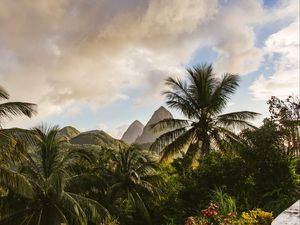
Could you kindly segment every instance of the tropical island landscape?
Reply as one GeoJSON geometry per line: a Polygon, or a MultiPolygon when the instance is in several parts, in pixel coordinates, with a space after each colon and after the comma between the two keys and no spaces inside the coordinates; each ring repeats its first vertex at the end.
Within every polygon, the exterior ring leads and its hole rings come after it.
{"type": "Polygon", "coordinates": [[[0,8],[0,23],[3,28],[0,35],[0,225],[289,225],[300,225],[300,139],[299,2],[291,0],[215,1],[198,0],[144,1],[128,0],[120,1],[44,0],[16,1],[2,0],[0,8]]]}

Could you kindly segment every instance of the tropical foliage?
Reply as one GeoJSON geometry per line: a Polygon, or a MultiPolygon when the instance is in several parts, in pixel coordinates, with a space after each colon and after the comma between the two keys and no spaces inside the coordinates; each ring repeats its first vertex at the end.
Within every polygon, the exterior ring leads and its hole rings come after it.
{"type": "Polygon", "coordinates": [[[15,116],[20,116],[24,115],[30,118],[31,117],[36,114],[36,105],[32,103],[22,102],[10,102],[6,101],[9,100],[10,96],[6,90],[2,87],[0,85],[0,101],[4,101],[6,102],[0,104],[0,160],[3,158],[8,158],[11,156],[5,151],[13,149],[21,146],[17,146],[17,141],[12,137],[16,136],[16,133],[21,134],[22,130],[17,128],[11,129],[1,129],[6,120],[11,119],[15,116]]]}
{"type": "Polygon", "coordinates": [[[79,174],[75,173],[76,168],[79,160],[86,160],[91,164],[93,157],[89,152],[78,150],[74,151],[62,148],[62,144],[64,140],[59,140],[57,137],[58,127],[50,128],[36,128],[31,132],[36,138],[36,144],[34,148],[23,154],[16,167],[12,168],[0,167],[0,184],[9,192],[1,200],[1,207],[0,224],[11,224],[58,225],[62,223],[69,224],[77,224],[84,225],[91,221],[98,222],[106,211],[99,203],[93,200],[69,191],[68,189],[74,185],[77,185],[79,174]]]}
{"type": "MultiPolygon", "coordinates": [[[[14,116],[24,115],[28,117],[32,117],[36,112],[35,108],[36,106],[35,104],[23,102],[6,102],[1,104],[0,105],[0,126],[2,126],[3,119],[10,119],[14,116]]],[[[6,90],[0,86],[0,100],[9,100],[9,96],[10,97],[6,90]]]]}
{"type": "MultiPolygon", "coordinates": [[[[261,126],[255,129],[249,121],[259,114],[248,111],[235,112],[222,114],[231,96],[238,86],[238,75],[226,74],[220,78],[215,76],[211,65],[204,64],[188,70],[185,80],[168,78],[166,83],[169,90],[164,93],[167,98],[167,105],[171,108],[179,110],[186,119],[170,119],[161,121],[153,126],[154,130],[166,129],[171,130],[159,137],[152,146],[153,151],[145,150],[135,145],[129,146],[122,142],[109,146],[103,143],[111,142],[102,131],[91,131],[101,137],[101,141],[90,145],[69,141],[79,136],[65,138],[69,134],[56,127],[41,126],[30,130],[20,129],[0,129],[0,225],[9,225],[132,225],[151,224],[155,225],[262,224],[271,224],[273,218],[297,200],[300,194],[299,131],[299,98],[293,97],[283,100],[273,97],[268,101],[270,118],[266,118],[261,126]],[[174,158],[171,163],[167,163],[169,158],[174,158]]],[[[35,104],[14,102],[0,104],[0,120],[17,115],[32,116],[35,112],[35,104]]],[[[9,95],[0,87],[0,100],[8,100],[9,95]]]]}
{"type": "Polygon", "coordinates": [[[174,79],[170,77],[165,81],[170,90],[163,92],[167,99],[166,103],[171,108],[179,110],[188,119],[166,119],[157,123],[152,127],[155,129],[173,128],[173,130],[160,136],[151,147],[152,148],[162,152],[162,161],[174,156],[184,149],[186,149],[186,157],[190,159],[199,158],[200,155],[204,155],[209,153],[214,149],[226,150],[231,148],[232,144],[240,141],[239,136],[234,133],[232,129],[239,128],[254,127],[247,120],[255,118],[259,113],[244,111],[221,114],[227,105],[231,95],[234,93],[238,86],[238,75],[226,73],[220,79],[215,75],[212,66],[204,64],[187,70],[187,80],[174,79]]]}
{"type": "Polygon", "coordinates": [[[151,196],[157,195],[159,191],[158,186],[162,181],[161,177],[159,173],[159,166],[153,155],[148,152],[143,151],[135,146],[133,146],[126,148],[122,148],[117,152],[113,152],[111,159],[112,165],[108,169],[106,175],[107,179],[110,180],[111,184],[110,197],[113,202],[120,198],[126,198],[136,209],[145,221],[150,224],[151,222],[150,216],[147,208],[145,200],[151,196]]]}
{"type": "Polygon", "coordinates": [[[268,101],[270,116],[270,120],[276,124],[278,128],[277,129],[284,133],[285,137],[286,145],[286,152],[291,155],[295,154],[300,156],[300,98],[296,97],[289,96],[286,100],[282,100],[274,96],[268,101]]]}

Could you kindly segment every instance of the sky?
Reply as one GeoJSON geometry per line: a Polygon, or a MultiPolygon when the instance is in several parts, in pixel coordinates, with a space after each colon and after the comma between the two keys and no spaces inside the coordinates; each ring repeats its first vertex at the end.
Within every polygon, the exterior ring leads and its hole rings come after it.
{"type": "MultiPolygon", "coordinates": [[[[71,125],[82,131],[96,129],[102,129],[118,139],[130,123],[137,119],[144,123],[148,121],[154,111],[160,106],[165,104],[165,100],[161,93],[165,90],[164,81],[168,76],[185,78],[185,69],[203,63],[212,63],[217,77],[227,72],[240,75],[240,85],[224,112],[247,110],[259,112],[263,115],[254,122],[259,123],[268,113],[266,101],[273,95],[282,98],[292,95],[299,95],[299,0],[141,0],[0,0],[0,85],[10,93],[10,101],[24,101],[38,104],[38,114],[30,119],[23,117],[15,118],[11,121],[5,121],[5,127],[20,127],[29,128],[44,123],[52,125],[57,124],[61,127],[71,125]]],[[[172,111],[175,117],[181,117],[180,112],[172,111]]]]}

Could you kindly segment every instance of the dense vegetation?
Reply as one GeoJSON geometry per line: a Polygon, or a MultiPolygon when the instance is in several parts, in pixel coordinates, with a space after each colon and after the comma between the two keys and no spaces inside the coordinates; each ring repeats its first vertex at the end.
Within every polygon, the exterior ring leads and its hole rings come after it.
{"type": "MultiPolygon", "coordinates": [[[[58,225],[62,224],[75,225],[139,225],[143,224],[164,225],[245,224],[270,224],[273,218],[299,198],[299,166],[300,139],[299,135],[300,103],[298,98],[288,97],[286,101],[273,97],[268,102],[270,114],[259,128],[254,127],[249,120],[254,118],[258,113],[246,111],[221,114],[239,84],[237,75],[226,74],[221,78],[216,78],[211,66],[203,65],[187,70],[187,80],[167,79],[166,84],[170,89],[165,92],[168,106],[182,112],[187,120],[169,119],[154,124],[153,129],[169,128],[168,133],[164,134],[152,145],[151,150],[143,150],[137,145],[130,146],[120,142],[116,145],[81,145],[70,141],[74,135],[55,127],[37,127],[30,130],[15,129],[1,130],[0,153],[0,225],[7,225],[58,225]]],[[[16,102],[0,104],[0,118],[24,114],[30,117],[35,112],[33,104],[16,102]]],[[[8,94],[1,87],[0,92],[0,99],[8,99],[8,94]]],[[[108,139],[106,144],[114,140],[108,139]]]]}

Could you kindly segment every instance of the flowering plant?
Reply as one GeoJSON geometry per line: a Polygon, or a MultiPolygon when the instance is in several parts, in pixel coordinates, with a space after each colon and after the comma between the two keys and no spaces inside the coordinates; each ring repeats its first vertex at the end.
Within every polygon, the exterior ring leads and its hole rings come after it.
{"type": "Polygon", "coordinates": [[[209,204],[211,205],[207,208],[201,211],[201,215],[193,217],[188,217],[185,223],[185,225],[270,225],[273,219],[273,217],[272,213],[263,211],[264,210],[258,209],[252,210],[248,212],[242,212],[240,218],[237,218],[237,214],[234,212],[230,212],[226,214],[222,213],[219,206],[216,204],[209,204]]]}
{"type": "Polygon", "coordinates": [[[216,204],[210,204],[210,206],[208,208],[204,209],[201,211],[201,215],[197,217],[189,217],[186,221],[185,225],[230,225],[235,220],[237,216],[235,212],[229,212],[228,214],[224,214],[220,213],[220,207],[216,204]]]}

